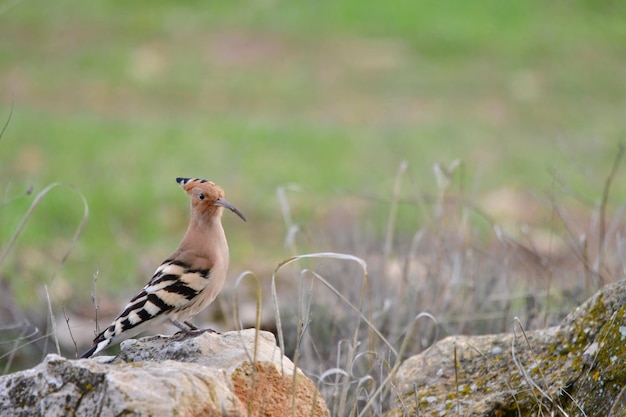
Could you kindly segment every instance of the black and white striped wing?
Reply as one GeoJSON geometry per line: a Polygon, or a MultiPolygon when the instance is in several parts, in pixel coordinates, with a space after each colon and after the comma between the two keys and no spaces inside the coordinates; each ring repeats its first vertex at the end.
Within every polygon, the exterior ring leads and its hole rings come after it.
{"type": "Polygon", "coordinates": [[[184,312],[185,308],[193,304],[194,300],[207,285],[210,272],[208,269],[200,269],[178,260],[167,259],[158,267],[149,283],[128,303],[120,315],[101,333],[93,340],[94,346],[80,357],[89,357],[110,345],[134,336],[144,331],[147,327],[159,324],[180,312],[184,312]]]}

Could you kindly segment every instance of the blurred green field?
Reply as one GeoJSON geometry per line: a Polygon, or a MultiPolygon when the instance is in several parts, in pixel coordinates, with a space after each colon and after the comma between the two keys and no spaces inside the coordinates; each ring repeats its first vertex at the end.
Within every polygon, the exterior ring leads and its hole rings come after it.
{"type": "MultiPolygon", "coordinates": [[[[316,224],[347,195],[370,205],[368,226],[383,234],[396,169],[404,159],[409,165],[401,197],[409,203],[437,192],[432,164],[463,160],[463,184],[476,202],[488,192],[505,187],[549,194],[556,188],[555,176],[592,205],[600,199],[604,181],[626,130],[626,6],[623,2],[561,1],[555,2],[447,1],[265,1],[193,2],[139,1],[44,2],[34,1],[0,2],[0,120],[7,119],[13,101],[13,115],[0,143],[0,180],[5,202],[0,208],[0,237],[3,248],[35,196],[23,194],[32,185],[35,194],[57,180],[81,192],[89,203],[89,220],[80,240],[58,274],[72,287],[61,287],[59,299],[88,303],[93,274],[98,271],[101,291],[127,298],[127,287],[138,288],[164,256],[175,248],[187,224],[187,198],[173,182],[178,175],[209,178],[224,186],[228,198],[250,218],[247,225],[227,214],[225,222],[231,245],[233,277],[246,269],[269,270],[290,253],[282,245],[286,232],[275,189],[296,183],[301,190],[289,192],[295,222],[316,224]]],[[[72,188],[59,187],[46,196],[0,270],[0,276],[9,281],[23,304],[32,298],[36,287],[48,282],[82,216],[82,200],[72,188]]],[[[426,220],[408,203],[401,208],[398,236],[410,236],[426,220]]],[[[615,181],[610,203],[616,208],[626,196],[626,182],[621,174],[615,181]]]]}

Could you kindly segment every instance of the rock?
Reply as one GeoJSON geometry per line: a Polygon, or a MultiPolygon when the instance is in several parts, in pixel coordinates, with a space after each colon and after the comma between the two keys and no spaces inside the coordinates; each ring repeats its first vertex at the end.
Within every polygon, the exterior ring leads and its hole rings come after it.
{"type": "Polygon", "coordinates": [[[549,415],[626,417],[626,366],[623,361],[626,356],[626,280],[605,287],[575,310],[558,326],[542,330],[523,332],[519,325],[513,334],[478,336],[453,336],[442,340],[425,352],[407,359],[401,366],[397,374],[399,398],[385,416],[395,416],[504,416],[549,415]]]}
{"type": "Polygon", "coordinates": [[[251,329],[240,332],[231,332],[223,334],[207,333],[191,338],[156,336],[122,342],[118,357],[97,357],[93,359],[69,360],[57,355],[48,355],[42,363],[31,369],[0,377],[0,415],[4,417],[17,416],[125,416],[288,416],[297,415],[328,416],[329,412],[314,384],[287,358],[282,356],[271,333],[251,329]]]}

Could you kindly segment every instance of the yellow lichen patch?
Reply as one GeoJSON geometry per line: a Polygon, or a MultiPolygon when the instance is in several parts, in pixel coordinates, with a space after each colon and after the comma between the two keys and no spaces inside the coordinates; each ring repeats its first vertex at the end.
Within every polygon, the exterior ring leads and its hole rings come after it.
{"type": "Polygon", "coordinates": [[[569,415],[608,415],[626,384],[626,369],[622,364],[626,351],[626,280],[605,287],[569,315],[558,327],[522,333],[470,337],[454,336],[441,340],[430,352],[407,359],[398,372],[398,387],[405,390],[411,388],[412,392],[402,396],[402,410],[404,415],[439,416],[453,404],[459,415],[538,415],[558,408],[569,415]]]}

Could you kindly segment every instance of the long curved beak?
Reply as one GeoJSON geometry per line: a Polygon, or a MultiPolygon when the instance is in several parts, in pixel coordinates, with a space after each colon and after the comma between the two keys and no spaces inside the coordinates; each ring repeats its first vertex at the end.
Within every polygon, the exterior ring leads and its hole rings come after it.
{"type": "Polygon", "coordinates": [[[224,207],[230,210],[240,217],[243,221],[247,221],[247,220],[241,211],[240,211],[233,205],[227,201],[221,198],[219,198],[215,201],[214,205],[216,205],[224,207]]]}

